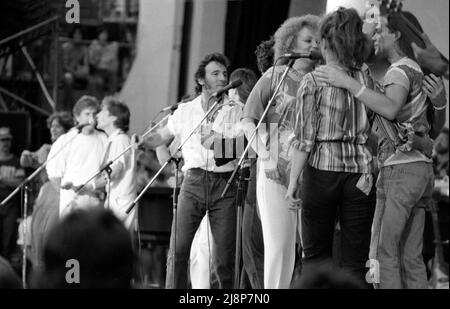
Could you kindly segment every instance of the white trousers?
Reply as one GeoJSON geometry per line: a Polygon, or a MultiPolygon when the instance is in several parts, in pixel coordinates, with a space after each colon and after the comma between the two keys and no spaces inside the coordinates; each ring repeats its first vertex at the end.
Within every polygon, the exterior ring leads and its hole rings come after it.
{"type": "Polygon", "coordinates": [[[213,261],[212,257],[213,239],[207,213],[203,218],[195,235],[191,246],[190,257],[190,274],[191,284],[193,289],[210,289],[210,280],[213,267],[212,265],[213,261]]]}
{"type": "Polygon", "coordinates": [[[264,246],[264,288],[269,289],[288,289],[291,283],[295,262],[295,251],[296,237],[300,230],[300,211],[294,211],[289,209],[288,203],[285,197],[287,189],[283,186],[267,178],[264,171],[264,162],[258,160],[257,191],[257,200],[262,226],[264,246]]]}

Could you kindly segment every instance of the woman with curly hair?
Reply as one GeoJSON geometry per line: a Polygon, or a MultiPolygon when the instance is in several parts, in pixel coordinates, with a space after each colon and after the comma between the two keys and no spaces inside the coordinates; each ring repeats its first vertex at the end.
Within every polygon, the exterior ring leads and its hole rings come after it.
{"type": "MultiPolygon", "coordinates": [[[[252,147],[258,154],[257,201],[263,231],[264,249],[264,288],[289,288],[293,273],[295,258],[295,247],[299,216],[297,209],[291,210],[285,197],[288,184],[287,177],[290,164],[290,137],[293,133],[296,103],[296,95],[299,84],[305,74],[313,70],[317,62],[309,59],[297,59],[290,69],[264,121],[262,131],[267,127],[272,128],[269,138],[265,138],[265,134],[258,134],[252,147]]],[[[279,27],[274,36],[274,59],[278,59],[282,55],[289,52],[302,52],[307,53],[316,50],[318,46],[317,37],[319,17],[311,15],[289,18],[279,27]]],[[[251,136],[269,101],[286,68],[286,62],[282,65],[273,67],[267,70],[259,80],[250,94],[244,109],[244,113],[242,121],[246,129],[247,139],[251,136]]]]}
{"type": "MultiPolygon", "coordinates": [[[[332,258],[334,233],[337,220],[341,230],[339,267],[356,278],[364,287],[366,270],[365,265],[369,251],[371,227],[375,206],[375,191],[372,186],[373,172],[373,158],[367,143],[371,127],[369,120],[369,110],[358,98],[347,91],[316,80],[316,70],[304,76],[297,94],[298,108],[289,186],[286,194],[292,205],[301,204],[302,209],[301,224],[301,236],[304,254],[303,261],[303,269],[307,272],[322,264],[328,264],[332,258]],[[303,171],[300,201],[297,196],[298,180],[303,171]]],[[[367,88],[374,88],[374,83],[368,72],[360,69],[370,52],[370,41],[362,32],[363,23],[356,10],[341,8],[323,18],[320,26],[321,50],[326,62],[323,70],[333,67],[338,67],[357,80],[367,88]]]]}

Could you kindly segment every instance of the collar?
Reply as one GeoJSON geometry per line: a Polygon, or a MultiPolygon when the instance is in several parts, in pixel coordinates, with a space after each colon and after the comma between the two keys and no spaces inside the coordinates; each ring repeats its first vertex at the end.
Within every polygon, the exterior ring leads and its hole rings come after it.
{"type": "Polygon", "coordinates": [[[115,129],[108,138],[108,140],[110,140],[114,138],[114,137],[119,135],[121,134],[125,134],[122,129],[115,129]]]}

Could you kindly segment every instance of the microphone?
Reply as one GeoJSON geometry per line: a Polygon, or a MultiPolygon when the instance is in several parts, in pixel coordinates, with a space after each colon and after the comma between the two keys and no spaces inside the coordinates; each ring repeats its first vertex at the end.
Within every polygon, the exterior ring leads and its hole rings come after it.
{"type": "Polygon", "coordinates": [[[86,124],[80,124],[74,127],[77,131],[78,129],[78,132],[82,132],[80,131],[85,127],[91,125],[88,123],[84,123],[86,124]]]}
{"type": "Polygon", "coordinates": [[[216,97],[220,96],[227,91],[234,88],[239,87],[242,83],[243,82],[239,79],[238,79],[228,84],[228,85],[223,88],[212,94],[212,96],[216,96],[216,97]]]}
{"type": "Polygon", "coordinates": [[[161,110],[161,112],[165,112],[169,111],[172,112],[176,110],[179,106],[179,105],[185,103],[183,102],[180,102],[176,103],[170,106],[166,107],[161,110]]]}
{"type": "Polygon", "coordinates": [[[314,60],[321,60],[322,58],[321,52],[313,50],[311,52],[305,53],[299,53],[293,52],[291,53],[287,53],[281,56],[282,57],[293,59],[306,58],[308,58],[314,60]]]}

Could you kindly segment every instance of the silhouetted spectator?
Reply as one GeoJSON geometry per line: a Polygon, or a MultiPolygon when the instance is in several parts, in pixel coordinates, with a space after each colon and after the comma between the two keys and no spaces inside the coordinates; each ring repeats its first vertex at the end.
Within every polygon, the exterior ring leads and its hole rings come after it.
{"type": "Polygon", "coordinates": [[[122,223],[111,211],[100,208],[76,209],[61,220],[50,232],[44,248],[44,268],[33,276],[33,287],[40,288],[68,288],[72,289],[119,288],[130,288],[135,260],[130,233],[126,229],[122,223]],[[72,264],[72,268],[66,266],[72,264]]]}

